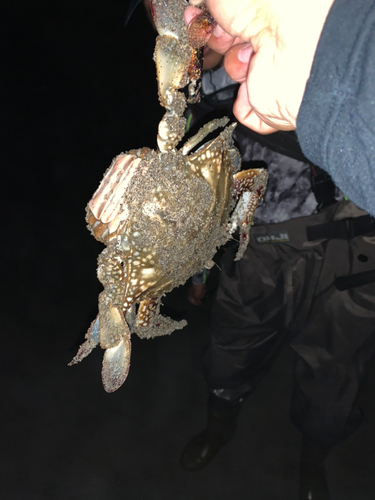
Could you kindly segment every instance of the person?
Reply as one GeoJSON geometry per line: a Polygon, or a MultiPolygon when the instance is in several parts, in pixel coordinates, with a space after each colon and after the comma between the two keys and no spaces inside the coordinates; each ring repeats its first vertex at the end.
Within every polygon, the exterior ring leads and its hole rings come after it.
{"type": "MultiPolygon", "coordinates": [[[[295,354],[294,385],[291,407],[291,418],[302,434],[300,477],[300,500],[330,498],[323,463],[330,449],[358,429],[363,417],[356,402],[359,388],[375,351],[375,242],[367,236],[375,235],[374,219],[346,198],[334,185],[330,177],[306,159],[293,132],[286,131],[263,136],[239,124],[233,133],[243,159],[243,168],[268,166],[269,182],[265,196],[255,214],[255,226],[251,229],[249,246],[240,262],[233,261],[238,247],[234,242],[226,248],[220,263],[219,282],[211,313],[211,339],[203,354],[203,368],[209,391],[207,410],[207,427],[187,443],[180,460],[182,467],[191,471],[202,470],[234,435],[243,401],[269,372],[283,345],[288,340],[295,354]]],[[[201,102],[193,106],[191,110],[195,121],[206,120],[211,113],[230,114],[238,86],[228,76],[222,66],[203,74],[201,102]]],[[[189,300],[196,305],[201,304],[205,289],[204,278],[198,273],[189,288],[189,300]]]]}
{"type": "MultiPolygon", "coordinates": [[[[356,430],[363,416],[356,403],[359,386],[367,370],[374,351],[375,262],[373,237],[375,227],[371,217],[337,193],[328,176],[310,164],[301,151],[294,135],[288,131],[268,136],[258,136],[246,128],[237,126],[236,135],[245,163],[250,161],[269,166],[270,181],[264,202],[257,211],[249,248],[240,262],[233,262],[235,245],[228,246],[221,262],[220,282],[212,312],[212,339],[203,356],[209,391],[207,428],[188,443],[181,457],[181,465],[189,470],[198,470],[206,466],[220,449],[234,434],[243,399],[248,396],[270,369],[286,338],[290,341],[296,356],[295,381],[291,407],[291,417],[303,434],[301,455],[300,500],[329,498],[323,463],[330,448],[356,430]]],[[[203,100],[193,111],[196,116],[227,106],[232,107],[236,88],[222,70],[207,72],[203,80],[203,100]],[[218,75],[223,80],[216,82],[218,75]]]]}
{"type": "MultiPolygon", "coordinates": [[[[206,5],[218,24],[208,43],[211,48],[225,55],[225,68],[230,77],[241,84],[234,106],[234,113],[239,122],[259,133],[269,133],[277,129],[288,130],[295,129],[303,152],[308,159],[328,172],[338,187],[358,206],[375,216],[375,199],[373,195],[375,188],[375,67],[373,63],[375,59],[375,0],[318,0],[314,2],[307,0],[207,0],[206,5]]],[[[190,6],[184,15],[187,23],[197,14],[196,7],[190,6]]],[[[201,0],[189,0],[193,4],[198,5],[201,0]]]]}

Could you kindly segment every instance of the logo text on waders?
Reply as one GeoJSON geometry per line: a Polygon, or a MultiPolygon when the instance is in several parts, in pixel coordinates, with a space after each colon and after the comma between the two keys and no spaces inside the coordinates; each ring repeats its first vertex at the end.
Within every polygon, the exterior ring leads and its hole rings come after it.
{"type": "Polygon", "coordinates": [[[259,244],[269,244],[282,243],[290,241],[289,235],[288,232],[284,231],[279,231],[281,232],[263,235],[255,236],[256,242],[259,244]]]}

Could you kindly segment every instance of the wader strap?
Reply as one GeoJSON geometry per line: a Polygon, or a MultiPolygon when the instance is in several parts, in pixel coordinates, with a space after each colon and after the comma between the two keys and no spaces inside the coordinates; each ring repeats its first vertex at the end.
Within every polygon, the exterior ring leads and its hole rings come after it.
{"type": "Polygon", "coordinates": [[[368,233],[375,230],[375,223],[374,218],[369,215],[365,215],[355,218],[348,218],[323,224],[306,227],[307,240],[311,241],[323,239],[351,239],[357,236],[368,233]]]}
{"type": "Polygon", "coordinates": [[[369,271],[347,276],[339,277],[335,278],[335,285],[338,290],[342,291],[359,286],[375,282],[375,270],[369,271]]]}
{"type": "Polygon", "coordinates": [[[320,168],[310,163],[311,173],[311,187],[316,199],[318,204],[317,208],[318,212],[324,208],[328,207],[337,202],[336,197],[336,188],[329,174],[320,168]]]}

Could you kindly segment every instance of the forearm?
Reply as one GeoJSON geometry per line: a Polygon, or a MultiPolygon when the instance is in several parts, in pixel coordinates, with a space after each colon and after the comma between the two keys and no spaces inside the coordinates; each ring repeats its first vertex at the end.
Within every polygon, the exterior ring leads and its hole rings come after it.
{"type": "Polygon", "coordinates": [[[315,55],[310,77],[307,83],[297,121],[297,134],[304,153],[310,160],[328,171],[336,183],[348,197],[362,208],[375,214],[375,204],[373,194],[373,188],[375,184],[375,57],[375,0],[336,0],[327,18],[315,55]]]}

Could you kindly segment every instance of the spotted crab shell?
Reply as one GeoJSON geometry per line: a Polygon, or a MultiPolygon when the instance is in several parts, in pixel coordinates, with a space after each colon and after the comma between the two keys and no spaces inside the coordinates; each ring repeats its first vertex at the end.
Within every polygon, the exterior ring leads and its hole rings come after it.
{"type": "Polygon", "coordinates": [[[228,232],[224,222],[228,220],[232,206],[232,180],[235,162],[229,148],[233,127],[229,126],[220,135],[197,152],[186,156],[179,152],[160,153],[145,148],[120,155],[114,159],[88,206],[87,221],[95,238],[110,246],[116,245],[117,252],[122,252],[125,269],[130,288],[124,295],[138,301],[160,295],[185,282],[189,277],[208,263],[216,252],[217,248],[228,240],[228,232]]]}

